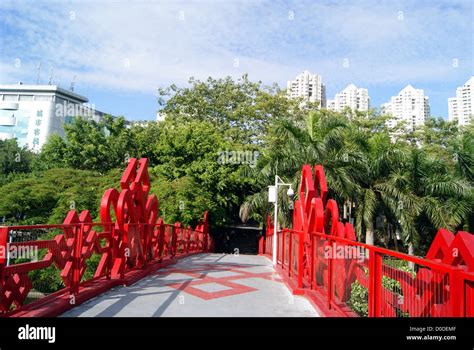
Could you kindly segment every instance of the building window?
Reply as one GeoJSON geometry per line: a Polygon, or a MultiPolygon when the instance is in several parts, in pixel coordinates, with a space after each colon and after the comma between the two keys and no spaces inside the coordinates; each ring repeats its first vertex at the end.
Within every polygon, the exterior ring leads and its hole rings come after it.
{"type": "Polygon", "coordinates": [[[4,101],[17,101],[18,99],[18,95],[4,95],[4,101]]]}
{"type": "Polygon", "coordinates": [[[40,95],[36,95],[38,96],[35,96],[35,101],[51,101],[53,100],[53,96],[40,95]]]}
{"type": "Polygon", "coordinates": [[[19,101],[33,101],[33,95],[20,95],[19,97],[19,101]]]}

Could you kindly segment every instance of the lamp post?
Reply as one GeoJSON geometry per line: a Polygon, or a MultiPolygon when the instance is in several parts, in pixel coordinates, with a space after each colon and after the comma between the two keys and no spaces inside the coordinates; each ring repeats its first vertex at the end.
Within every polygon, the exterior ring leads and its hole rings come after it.
{"type": "Polygon", "coordinates": [[[287,194],[291,199],[294,195],[294,192],[292,188],[292,184],[284,183],[278,175],[275,175],[275,186],[269,186],[269,201],[274,203],[274,230],[272,247],[272,262],[275,267],[277,263],[277,248],[278,244],[277,235],[277,230],[278,222],[277,224],[278,206],[278,186],[289,186],[287,194]]]}

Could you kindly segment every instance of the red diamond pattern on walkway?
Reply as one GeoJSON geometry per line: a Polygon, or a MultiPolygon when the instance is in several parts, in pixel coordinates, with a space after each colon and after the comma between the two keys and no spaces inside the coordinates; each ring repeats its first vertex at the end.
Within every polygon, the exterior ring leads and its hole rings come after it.
{"type": "Polygon", "coordinates": [[[117,287],[68,311],[63,316],[70,317],[231,317],[317,317],[318,314],[307,299],[292,295],[283,281],[278,276],[270,260],[265,257],[252,255],[214,254],[210,253],[192,256],[181,259],[174,264],[158,270],[132,285],[125,287],[117,287]]]}
{"type": "Polygon", "coordinates": [[[223,264],[219,265],[211,264],[203,264],[196,267],[185,269],[181,268],[169,269],[163,272],[157,274],[164,276],[177,273],[186,275],[196,280],[167,284],[168,287],[174,288],[205,300],[209,300],[245,293],[256,291],[257,289],[237,283],[231,281],[253,278],[260,278],[279,282],[282,280],[273,273],[275,272],[254,273],[243,270],[249,267],[247,266],[235,264],[223,264]],[[196,286],[215,285],[217,284],[228,288],[215,291],[207,291],[196,286]],[[220,277],[212,277],[208,275],[217,272],[225,272],[228,276],[220,277]]]}

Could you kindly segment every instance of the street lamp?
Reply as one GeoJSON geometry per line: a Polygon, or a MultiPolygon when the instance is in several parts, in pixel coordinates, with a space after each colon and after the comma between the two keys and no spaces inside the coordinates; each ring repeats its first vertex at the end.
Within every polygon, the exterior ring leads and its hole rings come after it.
{"type": "Polygon", "coordinates": [[[294,195],[294,191],[291,184],[287,183],[284,183],[278,175],[275,175],[275,186],[269,186],[269,202],[274,202],[274,222],[273,247],[273,258],[272,256],[273,265],[276,266],[277,262],[277,226],[278,204],[278,186],[289,186],[287,194],[291,199],[294,195]]]}

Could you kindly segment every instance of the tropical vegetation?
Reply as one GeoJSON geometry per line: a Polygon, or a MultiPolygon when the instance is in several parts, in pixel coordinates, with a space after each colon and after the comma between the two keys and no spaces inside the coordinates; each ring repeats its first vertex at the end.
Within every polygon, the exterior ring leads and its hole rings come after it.
{"type": "MultiPolygon", "coordinates": [[[[267,200],[267,186],[273,183],[275,174],[298,187],[302,164],[323,164],[331,196],[341,207],[341,220],[353,222],[359,239],[367,242],[423,255],[438,228],[473,230],[473,164],[474,142],[472,125],[462,128],[441,118],[430,118],[423,128],[410,132],[402,124],[391,130],[386,127],[386,117],[373,110],[363,113],[346,110],[341,113],[320,109],[317,105],[287,98],[285,93],[276,86],[267,86],[244,77],[235,81],[230,78],[201,80],[191,79],[189,86],[180,88],[173,85],[159,91],[160,112],[165,118],[162,122],[128,123],[122,118],[106,117],[100,123],[76,117],[65,129],[65,136],[52,135],[36,155],[13,140],[0,141],[0,221],[12,224],[60,223],[70,209],[88,209],[97,221],[101,195],[106,188],[115,187],[129,157],[147,157],[150,162],[151,190],[159,199],[160,214],[167,221],[194,225],[205,210],[209,210],[213,227],[244,221],[262,225],[272,209],[267,200]]],[[[278,224],[284,226],[291,225],[290,199],[282,191],[278,224]]]]}

